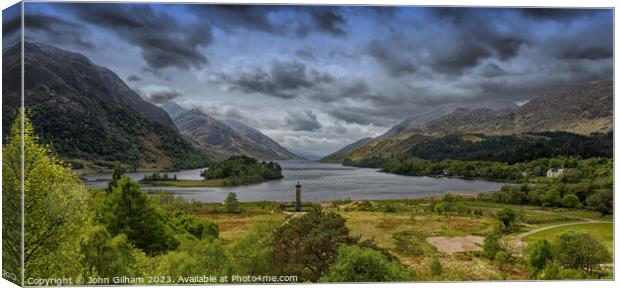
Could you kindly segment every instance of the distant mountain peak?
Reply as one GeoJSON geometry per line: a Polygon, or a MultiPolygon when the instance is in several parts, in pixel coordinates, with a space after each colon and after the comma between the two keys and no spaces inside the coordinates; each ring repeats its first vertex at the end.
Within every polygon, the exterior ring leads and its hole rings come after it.
{"type": "Polygon", "coordinates": [[[242,154],[265,160],[279,160],[298,159],[299,157],[283,148],[278,143],[254,128],[250,127],[243,123],[237,120],[219,120],[212,117],[198,109],[193,109],[189,110],[182,107],[173,101],[170,101],[161,106],[171,116],[181,132],[196,141],[203,151],[212,157],[220,160],[229,156],[242,154]]]}

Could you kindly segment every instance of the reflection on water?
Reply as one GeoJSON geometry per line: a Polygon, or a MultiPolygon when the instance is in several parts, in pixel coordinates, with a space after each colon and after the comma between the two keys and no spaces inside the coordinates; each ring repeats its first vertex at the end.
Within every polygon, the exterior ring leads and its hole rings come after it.
{"type": "MultiPolygon", "coordinates": [[[[283,169],[284,179],[271,181],[252,185],[233,187],[159,187],[147,185],[142,185],[145,190],[154,192],[159,191],[165,191],[173,193],[186,199],[204,202],[222,202],[229,192],[236,192],[240,201],[258,201],[262,200],[281,201],[292,201],[294,197],[294,186],[299,181],[302,185],[302,200],[325,200],[350,199],[354,200],[371,199],[396,199],[415,198],[433,196],[453,192],[476,194],[482,192],[495,191],[499,190],[503,183],[478,180],[466,180],[451,178],[440,178],[394,175],[380,172],[376,169],[348,167],[337,164],[330,164],[313,161],[279,161],[283,169]]],[[[87,188],[106,187],[107,179],[111,179],[111,173],[99,173],[85,176],[87,188]]],[[[196,180],[201,179],[200,174],[203,169],[196,169],[169,173],[170,177],[176,173],[178,179],[196,180]]],[[[135,172],[126,174],[137,180],[142,179],[147,172],[135,172]]]]}

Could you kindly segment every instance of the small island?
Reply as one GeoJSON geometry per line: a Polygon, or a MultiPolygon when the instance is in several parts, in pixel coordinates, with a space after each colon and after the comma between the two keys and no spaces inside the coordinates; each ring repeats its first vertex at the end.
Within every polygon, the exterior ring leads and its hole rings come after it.
{"type": "Polygon", "coordinates": [[[251,157],[242,155],[240,156],[233,156],[223,161],[214,164],[200,174],[204,180],[187,180],[177,179],[176,174],[172,176],[156,172],[150,175],[146,175],[140,182],[151,184],[155,186],[203,187],[223,187],[253,184],[271,180],[283,179],[282,170],[279,164],[275,162],[260,161],[251,157]]]}

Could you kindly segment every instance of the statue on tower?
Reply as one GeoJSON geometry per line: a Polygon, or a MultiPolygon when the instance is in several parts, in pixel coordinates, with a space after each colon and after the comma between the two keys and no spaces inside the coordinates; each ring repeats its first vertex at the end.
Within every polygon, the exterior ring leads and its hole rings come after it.
{"type": "Polygon", "coordinates": [[[295,195],[296,199],[295,206],[295,211],[297,212],[301,212],[301,186],[299,181],[295,187],[295,195]]]}

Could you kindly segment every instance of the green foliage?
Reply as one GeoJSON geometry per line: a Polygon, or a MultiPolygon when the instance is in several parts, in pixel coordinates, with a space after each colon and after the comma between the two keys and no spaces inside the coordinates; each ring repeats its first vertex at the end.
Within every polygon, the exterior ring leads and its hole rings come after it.
{"type": "Polygon", "coordinates": [[[605,246],[589,234],[569,231],[560,235],[555,246],[555,258],[562,267],[576,269],[584,271],[586,273],[591,273],[597,265],[612,260],[611,255],[605,246]]]}
{"type": "Polygon", "coordinates": [[[107,190],[109,192],[111,192],[113,188],[117,185],[117,183],[122,177],[125,172],[126,172],[124,167],[118,163],[117,163],[114,168],[111,179],[108,183],[107,190]]]}
{"type": "Polygon", "coordinates": [[[443,272],[443,268],[438,258],[433,258],[433,260],[430,267],[431,275],[435,277],[441,276],[443,272]]]}
{"type": "Polygon", "coordinates": [[[503,208],[503,209],[498,212],[497,212],[496,216],[502,225],[503,228],[503,232],[512,231],[513,227],[514,227],[514,223],[517,217],[516,213],[510,208],[503,208]]]}
{"type": "Polygon", "coordinates": [[[421,256],[424,252],[424,251],[415,234],[408,232],[401,232],[391,235],[395,242],[395,250],[399,253],[406,256],[421,256]]]}
{"type": "Polygon", "coordinates": [[[409,152],[411,156],[437,161],[446,159],[471,161],[475,160],[505,162],[510,164],[544,158],[548,158],[560,156],[577,156],[582,158],[601,157],[613,158],[613,133],[596,133],[586,136],[565,132],[542,132],[517,135],[496,136],[474,135],[481,138],[480,142],[466,140],[460,135],[453,135],[445,136],[435,140],[425,141],[412,147],[409,152]]]}
{"type": "Polygon", "coordinates": [[[344,218],[336,213],[330,212],[326,213],[322,212],[318,209],[315,209],[305,215],[293,218],[273,232],[275,261],[282,275],[299,275],[303,281],[317,281],[333,262],[339,247],[344,244],[352,243],[354,241],[349,237],[344,218]]]}
{"type": "Polygon", "coordinates": [[[239,203],[237,199],[236,193],[232,192],[230,192],[224,202],[225,208],[228,213],[238,213],[240,212],[240,208],[239,203]]]}
{"type": "Polygon", "coordinates": [[[499,235],[497,234],[492,234],[485,237],[483,246],[482,255],[486,258],[493,260],[495,259],[497,253],[504,250],[499,241],[499,235]]]}
{"type": "Polygon", "coordinates": [[[270,222],[254,226],[250,232],[243,236],[233,239],[228,248],[230,254],[237,274],[244,275],[278,275],[279,270],[274,261],[274,246],[272,232],[281,224],[276,222],[270,222]]]}
{"type": "Polygon", "coordinates": [[[174,237],[172,228],[169,225],[167,216],[148,196],[145,192],[141,191],[138,183],[126,176],[119,180],[117,186],[113,188],[111,193],[107,196],[99,212],[100,220],[106,227],[109,232],[114,236],[122,233],[127,235],[130,242],[138,248],[143,250],[150,255],[154,255],[165,251],[174,249],[179,245],[179,241],[174,237]]]}
{"type": "Polygon", "coordinates": [[[540,273],[544,268],[547,264],[553,260],[553,250],[551,245],[546,239],[536,241],[528,250],[525,259],[529,274],[534,277],[540,273]]]}
{"type": "Polygon", "coordinates": [[[613,190],[607,189],[603,189],[605,190],[600,190],[596,192],[592,195],[587,198],[586,202],[589,208],[599,212],[604,215],[613,213],[613,190]]]}
{"type": "Polygon", "coordinates": [[[188,241],[182,244],[179,249],[157,257],[159,264],[154,274],[157,275],[166,275],[172,277],[175,281],[181,277],[185,277],[197,275],[228,275],[232,273],[232,264],[220,239],[207,238],[199,241],[188,241]]]}
{"type": "Polygon", "coordinates": [[[323,282],[380,282],[403,281],[412,280],[413,276],[402,263],[394,260],[390,260],[384,255],[379,252],[369,248],[363,248],[356,246],[343,245],[339,248],[337,258],[326,273],[320,280],[323,282]]]}
{"type": "Polygon", "coordinates": [[[561,269],[560,265],[555,261],[551,261],[546,263],[541,272],[539,275],[538,279],[545,280],[556,280],[560,279],[559,277],[561,269]]]}
{"type": "Polygon", "coordinates": [[[88,196],[80,180],[65,164],[52,154],[49,146],[39,144],[28,117],[20,113],[23,118],[23,138],[22,140],[20,121],[14,121],[7,144],[3,145],[3,219],[3,260],[7,260],[5,270],[20,276],[21,233],[21,151],[23,139],[23,173],[25,177],[24,188],[24,245],[23,258],[26,277],[41,278],[59,276],[75,275],[79,250],[73,248],[78,245],[81,225],[86,219],[86,207],[88,196]]]}
{"type": "Polygon", "coordinates": [[[513,260],[511,255],[507,252],[502,250],[503,251],[499,251],[495,254],[494,261],[500,271],[506,271],[509,266],[512,262],[513,260]]]}
{"type": "Polygon", "coordinates": [[[200,217],[188,214],[178,210],[173,213],[171,220],[171,225],[176,228],[180,232],[186,232],[192,235],[198,239],[211,238],[219,238],[219,229],[217,225],[213,222],[200,217]]]}
{"type": "Polygon", "coordinates": [[[172,177],[167,173],[160,174],[159,172],[155,172],[149,175],[144,175],[142,180],[141,181],[149,182],[158,181],[177,181],[177,176],[175,173],[172,177]]]}
{"type": "Polygon", "coordinates": [[[147,257],[144,253],[134,248],[129,241],[124,233],[113,237],[109,234],[105,227],[98,225],[90,227],[85,233],[80,243],[81,259],[81,263],[83,271],[83,276],[92,277],[114,277],[120,275],[125,275],[129,277],[137,277],[148,271],[148,267],[144,267],[143,263],[146,261],[147,257]]]}
{"type": "Polygon", "coordinates": [[[233,156],[226,160],[216,163],[203,172],[202,175],[206,180],[213,179],[227,179],[228,183],[228,186],[246,184],[260,182],[268,180],[274,180],[283,178],[280,165],[275,162],[260,162],[254,158],[241,155],[243,156],[233,156]]]}
{"type": "Polygon", "coordinates": [[[579,208],[581,207],[581,203],[576,195],[572,194],[565,194],[561,201],[561,205],[564,207],[571,208],[579,208]]]}

